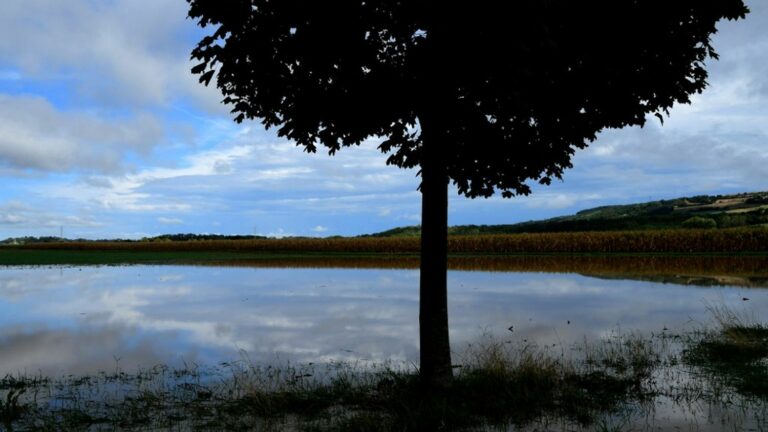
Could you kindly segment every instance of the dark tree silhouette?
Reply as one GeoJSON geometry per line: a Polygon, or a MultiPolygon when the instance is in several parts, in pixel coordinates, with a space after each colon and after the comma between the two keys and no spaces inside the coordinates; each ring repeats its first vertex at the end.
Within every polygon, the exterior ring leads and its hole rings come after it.
{"type": "Polygon", "coordinates": [[[191,53],[201,63],[192,69],[207,86],[214,77],[237,122],[254,118],[312,152],[324,145],[332,155],[342,147],[357,145],[370,136],[382,137],[381,151],[389,155],[386,163],[407,168],[420,167],[422,202],[422,249],[420,295],[421,376],[431,388],[449,385],[452,377],[448,331],[446,275],[448,186],[451,180],[466,197],[487,197],[498,191],[505,197],[530,193],[529,181],[547,184],[561,176],[575,150],[584,148],[602,129],[644,124],[649,113],[661,117],[676,103],[690,103],[689,95],[701,92],[706,85],[705,59],[718,57],[709,42],[719,20],[743,18],[748,11],[741,0],[539,0],[452,2],[416,0],[190,0],[189,16],[214,29],[191,53]]]}

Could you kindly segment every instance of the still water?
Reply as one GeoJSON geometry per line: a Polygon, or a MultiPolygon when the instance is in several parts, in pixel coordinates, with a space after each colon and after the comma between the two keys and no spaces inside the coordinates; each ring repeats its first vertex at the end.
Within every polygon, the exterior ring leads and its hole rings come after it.
{"type": "MultiPolygon", "coordinates": [[[[405,364],[418,362],[418,270],[405,269],[255,268],[180,266],[97,266],[89,267],[0,267],[0,373],[85,374],[117,368],[129,370],[157,365],[212,364],[246,358],[257,363],[350,361],[362,364],[389,361],[405,364]]],[[[707,310],[708,305],[725,306],[759,317],[768,307],[768,289],[707,282],[702,287],[686,279],[686,284],[585,276],[573,273],[450,271],[449,278],[450,337],[457,357],[467,345],[489,335],[501,340],[528,340],[540,344],[568,344],[613,334],[631,332],[650,333],[687,331],[711,323],[707,310]]]]}

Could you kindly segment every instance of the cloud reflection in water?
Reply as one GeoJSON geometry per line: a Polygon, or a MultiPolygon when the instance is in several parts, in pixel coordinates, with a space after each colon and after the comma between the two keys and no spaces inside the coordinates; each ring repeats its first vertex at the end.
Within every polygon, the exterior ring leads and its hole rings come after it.
{"type": "MultiPolygon", "coordinates": [[[[418,271],[404,269],[311,269],[227,268],[180,266],[132,266],[126,267],[0,268],[0,373],[39,372],[46,374],[79,373],[152,366],[159,363],[178,364],[183,361],[210,364],[238,359],[244,354],[254,362],[384,361],[409,362],[418,360],[418,271]]],[[[755,311],[768,307],[768,290],[731,287],[709,288],[626,280],[606,280],[571,274],[451,271],[449,277],[451,336],[456,353],[485,333],[501,339],[527,340],[542,344],[571,343],[620,331],[660,332],[665,327],[674,330],[706,321],[705,302],[729,304],[755,311]],[[749,304],[740,300],[748,290],[749,304]]]]}

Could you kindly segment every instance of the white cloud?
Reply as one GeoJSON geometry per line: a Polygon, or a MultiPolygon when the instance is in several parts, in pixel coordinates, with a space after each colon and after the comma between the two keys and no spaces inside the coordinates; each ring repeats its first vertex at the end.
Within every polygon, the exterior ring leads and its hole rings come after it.
{"type": "Polygon", "coordinates": [[[580,200],[576,194],[556,194],[540,193],[526,201],[525,205],[532,208],[538,208],[561,209],[571,207],[580,200]]]}
{"type": "Polygon", "coordinates": [[[103,223],[96,221],[89,217],[83,216],[64,215],[62,216],[47,216],[42,224],[45,227],[94,227],[102,227],[103,223]]]}
{"type": "Polygon", "coordinates": [[[421,215],[418,213],[404,213],[406,214],[401,214],[396,216],[394,220],[399,221],[405,221],[410,222],[421,223],[421,215]]]}
{"type": "Polygon", "coordinates": [[[22,76],[18,71],[14,70],[4,69],[0,69],[0,81],[4,80],[9,81],[16,81],[21,80],[22,76]]]}
{"type": "Polygon", "coordinates": [[[101,228],[105,224],[90,215],[78,215],[66,214],[66,212],[60,212],[52,208],[43,209],[16,201],[7,201],[0,204],[0,224],[6,228],[11,228],[15,230],[15,235],[27,235],[30,229],[42,230],[43,235],[59,235],[59,227],[79,229],[88,228],[101,228]]]}
{"type": "MultiPolygon", "coordinates": [[[[115,211],[148,212],[188,211],[193,207],[182,197],[150,194],[141,190],[145,185],[170,179],[182,179],[185,183],[194,178],[205,178],[219,175],[217,167],[224,163],[230,164],[234,159],[250,154],[251,149],[245,146],[238,146],[222,150],[212,150],[204,151],[185,157],[181,167],[162,167],[145,169],[133,174],[110,177],[99,177],[95,184],[87,178],[84,186],[76,189],[67,184],[57,184],[43,187],[39,192],[84,205],[94,205],[102,209],[107,209],[115,211]]],[[[201,185],[207,180],[200,180],[201,185]]]]}
{"type": "Polygon", "coordinates": [[[6,225],[11,224],[19,224],[27,221],[23,216],[12,213],[0,213],[0,224],[6,225]]]}
{"type": "Polygon", "coordinates": [[[65,171],[81,169],[103,172],[111,172],[121,169],[123,158],[130,153],[145,154],[163,139],[163,126],[156,118],[147,114],[137,114],[127,118],[107,119],[88,113],[59,111],[46,100],[32,96],[9,96],[0,94],[0,164],[18,168],[48,171],[65,171]]]}
{"type": "Polygon", "coordinates": [[[295,235],[291,233],[283,229],[283,228],[280,227],[275,230],[271,232],[265,234],[261,233],[257,233],[257,235],[262,236],[273,238],[276,238],[291,237],[295,235]]]}
{"type": "Polygon", "coordinates": [[[86,184],[93,187],[102,188],[108,188],[112,187],[112,183],[108,177],[102,176],[90,176],[83,179],[86,184]]]}
{"type": "Polygon", "coordinates": [[[144,168],[132,173],[116,176],[105,175],[85,177],[76,188],[69,185],[46,186],[38,189],[38,193],[112,212],[122,211],[174,213],[233,210],[245,214],[266,211],[310,211],[342,213],[380,213],[403,207],[396,202],[410,196],[416,203],[419,194],[415,190],[418,183],[413,172],[386,166],[373,141],[356,148],[345,149],[333,157],[322,154],[307,154],[291,143],[271,138],[257,127],[215,121],[208,124],[210,130],[202,132],[200,139],[207,143],[216,143],[213,148],[188,153],[172,166],[144,168]],[[391,191],[401,189],[401,193],[391,191]]]}
{"type": "Polygon", "coordinates": [[[65,80],[83,96],[106,104],[144,107],[168,104],[180,98],[192,99],[199,106],[218,113],[225,112],[219,103],[221,97],[215,88],[204,88],[189,71],[192,65],[189,59],[190,52],[197,38],[203,36],[193,21],[187,20],[188,4],[182,0],[120,0],[105,2],[97,2],[86,0],[5,0],[0,3],[0,57],[10,62],[31,78],[65,80]]]}
{"type": "Polygon", "coordinates": [[[594,145],[592,148],[592,152],[597,156],[610,156],[614,154],[616,150],[614,146],[610,145],[602,145],[602,143],[600,144],[594,145]]]}
{"type": "MultiPolygon", "coordinates": [[[[688,173],[695,172],[700,180],[720,176],[726,176],[738,181],[757,187],[768,182],[768,171],[763,167],[768,166],[768,134],[762,132],[759,125],[764,122],[768,125],[768,107],[760,120],[753,121],[754,127],[745,127],[731,131],[720,130],[717,126],[705,122],[696,127],[666,130],[666,126],[660,127],[649,123],[646,127],[617,131],[607,131],[600,136],[598,146],[576,156],[574,164],[578,169],[582,164],[590,165],[590,170],[595,169],[594,164],[622,166],[625,171],[638,170],[644,171],[651,175],[659,175],[669,173],[680,175],[681,179],[688,173]],[[605,147],[612,148],[611,152],[602,151],[605,147]]],[[[612,181],[619,183],[630,181],[633,177],[619,174],[612,181]]],[[[568,182],[570,172],[564,177],[568,182]]],[[[586,169],[585,175],[592,176],[586,169]]],[[[612,186],[608,181],[605,186],[612,186]]]]}
{"type": "Polygon", "coordinates": [[[181,219],[177,218],[165,217],[160,217],[156,219],[159,223],[167,225],[179,225],[184,223],[185,222],[181,219]]]}
{"type": "Polygon", "coordinates": [[[313,232],[320,233],[327,232],[328,230],[328,228],[320,225],[318,225],[313,228],[312,229],[313,232]]]}

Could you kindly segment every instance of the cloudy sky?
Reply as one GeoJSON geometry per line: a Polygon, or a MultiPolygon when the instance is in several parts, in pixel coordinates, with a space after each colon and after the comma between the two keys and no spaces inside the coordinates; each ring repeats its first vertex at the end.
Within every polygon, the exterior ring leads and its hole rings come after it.
{"type": "MultiPolygon", "coordinates": [[[[58,235],[62,227],[66,237],[104,238],[111,237],[133,238],[175,232],[280,235],[352,235],[419,223],[420,205],[416,172],[386,166],[374,140],[333,156],[306,153],[256,123],[234,124],[215,88],[204,88],[190,73],[189,52],[202,33],[187,17],[185,0],[1,0],[0,9],[0,237],[58,235]]],[[[598,205],[636,202],[689,195],[768,190],[768,47],[768,2],[749,0],[752,11],[745,21],[721,23],[713,44],[722,57],[709,65],[711,86],[689,106],[677,106],[662,126],[654,118],[643,128],[605,131],[591,147],[577,154],[563,181],[535,188],[532,196],[470,200],[453,195],[450,204],[450,224],[485,224],[508,223],[562,215],[598,205]]]]}

